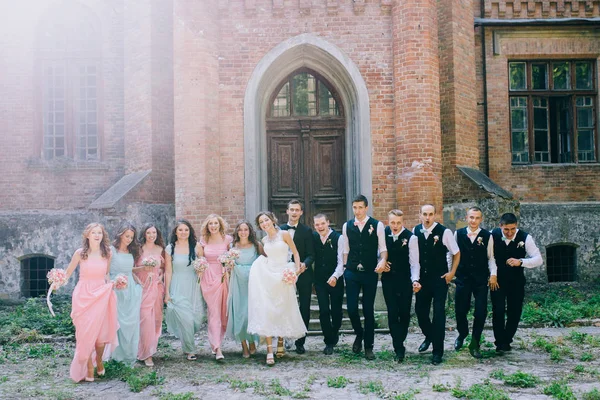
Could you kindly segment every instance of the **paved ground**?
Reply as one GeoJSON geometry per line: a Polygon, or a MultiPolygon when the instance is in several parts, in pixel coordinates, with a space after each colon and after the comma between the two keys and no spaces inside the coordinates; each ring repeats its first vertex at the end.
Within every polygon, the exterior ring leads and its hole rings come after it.
{"type": "MultiPolygon", "coordinates": [[[[138,393],[132,392],[128,384],[115,377],[96,380],[92,383],[73,384],[67,377],[73,343],[27,344],[0,353],[0,398],[110,399],[155,398],[174,400],[194,398],[205,399],[299,398],[330,399],[384,398],[397,399],[453,399],[453,388],[467,389],[487,381],[491,384],[482,389],[490,391],[495,388],[505,392],[506,398],[517,399],[550,398],[541,392],[553,382],[563,383],[571,388],[578,398],[595,389],[600,391],[600,327],[520,329],[512,352],[502,357],[496,357],[490,347],[485,347],[488,358],[480,361],[471,358],[466,348],[457,353],[451,349],[456,333],[447,332],[445,363],[439,366],[429,365],[430,353],[419,354],[415,351],[422,339],[420,334],[411,331],[407,340],[407,358],[404,364],[394,363],[390,335],[376,335],[375,348],[377,359],[373,362],[353,355],[350,348],[354,336],[344,335],[333,356],[324,356],[321,352],[323,346],[321,337],[308,337],[306,355],[288,354],[273,367],[267,367],[264,362],[265,347],[261,346],[258,353],[249,360],[243,359],[237,344],[227,340],[224,346],[225,361],[217,363],[207,347],[205,331],[198,336],[199,358],[194,363],[183,359],[177,339],[161,338],[159,354],[155,358],[155,370],[162,383],[149,386],[138,393]],[[510,387],[497,378],[501,370],[506,376],[519,370],[534,375],[541,381],[531,388],[510,387]]],[[[149,370],[139,362],[135,367],[145,374],[149,370]]],[[[473,394],[468,398],[486,398],[486,394],[473,394]]],[[[492,337],[492,333],[486,330],[485,336],[492,337]]]]}

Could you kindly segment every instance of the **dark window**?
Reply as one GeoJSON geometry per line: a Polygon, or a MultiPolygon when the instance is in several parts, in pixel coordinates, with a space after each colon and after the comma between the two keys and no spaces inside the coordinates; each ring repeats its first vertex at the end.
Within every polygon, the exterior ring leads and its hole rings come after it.
{"type": "Polygon", "coordinates": [[[21,262],[21,294],[25,297],[37,297],[41,295],[45,295],[49,288],[49,286],[46,275],[54,266],[54,259],[43,256],[37,256],[24,259],[21,262]]]}
{"type": "Polygon", "coordinates": [[[38,39],[40,82],[41,126],[43,139],[41,153],[43,158],[50,159],[64,157],[82,160],[91,160],[98,159],[100,154],[99,99],[100,44],[99,37],[91,16],[83,10],[78,9],[54,10],[44,17],[40,25],[38,39]]]}
{"type": "Polygon", "coordinates": [[[598,162],[598,131],[595,117],[597,108],[597,85],[595,81],[595,65],[593,61],[583,60],[579,61],[509,61],[509,94],[512,164],[543,163],[575,163],[598,162]]]}
{"type": "Polygon", "coordinates": [[[546,247],[546,258],[548,281],[551,282],[570,282],[576,280],[576,248],[571,245],[555,245],[546,247]]]}
{"type": "Polygon", "coordinates": [[[271,117],[310,116],[336,116],[340,115],[338,104],[330,90],[324,82],[314,75],[308,72],[300,72],[290,77],[283,85],[274,99],[271,108],[271,117]]]}

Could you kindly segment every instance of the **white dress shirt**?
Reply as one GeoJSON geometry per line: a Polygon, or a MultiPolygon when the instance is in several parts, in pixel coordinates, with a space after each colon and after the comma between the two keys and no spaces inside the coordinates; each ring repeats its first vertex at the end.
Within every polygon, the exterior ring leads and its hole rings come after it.
{"type": "MultiPolygon", "coordinates": [[[[487,249],[488,267],[491,276],[497,276],[497,266],[495,261],[493,249],[494,243],[493,237],[491,234],[488,242],[487,249]]],[[[480,227],[475,231],[471,231],[467,225],[467,231],[468,237],[473,244],[481,229],[480,227]]],[[[454,236],[455,240],[457,239],[457,235],[455,231],[454,236]]]]}
{"type": "MultiPolygon", "coordinates": [[[[543,260],[541,254],[532,237],[528,234],[524,244],[527,257],[519,260],[522,262],[522,267],[527,268],[533,268],[541,266],[543,264],[543,260]]],[[[518,228],[513,239],[508,239],[503,236],[504,242],[508,245],[512,241],[514,241],[519,230],[518,228]]]]}
{"type": "MultiPolygon", "coordinates": [[[[378,240],[378,251],[380,255],[383,252],[387,252],[385,240],[385,228],[382,222],[380,220],[377,225],[376,232],[378,240]]],[[[348,254],[350,250],[349,242],[347,234],[347,221],[343,226],[342,230],[342,234],[344,238],[344,250],[343,254],[348,254]]],[[[364,229],[369,218],[367,215],[364,220],[360,221],[356,219],[355,220],[360,223],[358,226],[360,233],[364,229]]]]}

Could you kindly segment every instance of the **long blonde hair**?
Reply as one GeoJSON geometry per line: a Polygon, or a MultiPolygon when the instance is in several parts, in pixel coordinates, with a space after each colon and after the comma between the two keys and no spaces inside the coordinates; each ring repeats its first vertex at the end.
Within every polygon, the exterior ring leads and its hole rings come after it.
{"type": "Polygon", "coordinates": [[[217,214],[209,214],[203,222],[201,226],[201,231],[200,229],[202,240],[205,242],[207,242],[210,236],[210,232],[208,226],[209,220],[216,218],[220,226],[219,231],[223,238],[225,238],[227,230],[229,229],[229,227],[225,220],[221,216],[217,214]]]}
{"type": "Polygon", "coordinates": [[[82,249],[80,255],[82,260],[86,260],[88,257],[90,248],[89,241],[88,237],[93,229],[97,227],[101,227],[103,237],[100,243],[100,248],[101,254],[103,258],[108,258],[110,254],[110,244],[108,234],[105,228],[102,224],[98,223],[89,223],[84,230],[82,236],[82,249]]]}

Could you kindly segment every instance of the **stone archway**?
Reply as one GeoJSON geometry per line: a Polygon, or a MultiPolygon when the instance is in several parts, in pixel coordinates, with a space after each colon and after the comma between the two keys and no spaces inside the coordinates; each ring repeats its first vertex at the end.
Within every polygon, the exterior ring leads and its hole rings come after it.
{"type": "Polygon", "coordinates": [[[351,199],[360,192],[372,200],[372,164],[369,99],[366,85],[357,67],[347,55],[334,45],[311,34],[302,34],[282,42],[266,54],[257,65],[251,76],[246,89],[244,101],[245,195],[245,214],[250,220],[262,209],[266,208],[268,203],[268,185],[266,137],[266,122],[265,117],[271,94],[285,77],[301,67],[309,68],[319,73],[336,87],[346,113],[346,163],[348,170],[346,176],[347,210],[351,211],[351,199]]]}

